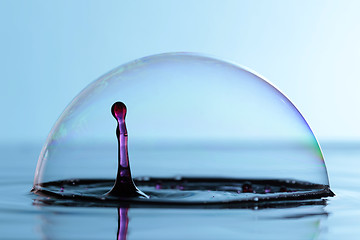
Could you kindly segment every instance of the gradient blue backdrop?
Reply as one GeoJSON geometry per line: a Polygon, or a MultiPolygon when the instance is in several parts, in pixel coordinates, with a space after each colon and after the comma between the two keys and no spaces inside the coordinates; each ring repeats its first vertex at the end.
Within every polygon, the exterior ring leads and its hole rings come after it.
{"type": "Polygon", "coordinates": [[[360,51],[360,13],[360,1],[303,1],[223,1],[196,1],[190,0],[172,1],[18,1],[0,1],[0,54],[1,84],[0,105],[2,113],[0,123],[0,142],[43,142],[56,119],[68,103],[82,88],[102,74],[123,63],[143,56],[165,52],[182,51],[190,51],[209,54],[233,61],[250,68],[263,75],[283,91],[301,111],[320,140],[360,140],[360,129],[358,125],[360,118],[357,107],[360,102],[360,73],[359,69],[360,51]]]}

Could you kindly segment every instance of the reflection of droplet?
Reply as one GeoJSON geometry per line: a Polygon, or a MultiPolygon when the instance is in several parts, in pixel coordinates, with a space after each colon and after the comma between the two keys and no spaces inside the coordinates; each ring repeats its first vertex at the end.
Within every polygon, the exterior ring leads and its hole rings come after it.
{"type": "Polygon", "coordinates": [[[117,240],[126,240],[127,236],[129,220],[128,216],[128,212],[129,208],[127,207],[121,207],[123,208],[118,208],[118,225],[117,236],[117,240]]]}
{"type": "Polygon", "coordinates": [[[66,188],[63,198],[74,195],[83,199],[97,199],[110,190],[104,201],[115,198],[134,197],[145,196],[136,188],[135,184],[151,198],[143,201],[165,201],[169,200],[206,203],[216,192],[215,199],[220,202],[243,201],[246,196],[258,197],[260,203],[266,192],[266,198],[273,198],[281,191],[283,199],[292,196],[319,198],[332,195],[322,154],[316,139],[306,121],[294,105],[278,90],[259,76],[234,64],[201,55],[182,53],[174,53],[151,56],[125,64],[96,80],[75,97],[62,114],[52,129],[40,155],[34,181],[34,192],[44,192],[59,193],[59,187],[62,183],[66,188]],[[112,112],[118,123],[118,170],[115,174],[113,135],[113,120],[108,113],[109,106],[118,100],[125,102],[129,110],[127,117],[127,126],[131,135],[128,150],[127,141],[127,131],[125,123],[126,106],[119,102],[113,105],[112,112]],[[230,193],[231,198],[220,198],[222,191],[224,195],[230,193]],[[132,170],[127,159],[130,153],[132,170]],[[112,178],[117,175],[115,185],[112,178]]]}

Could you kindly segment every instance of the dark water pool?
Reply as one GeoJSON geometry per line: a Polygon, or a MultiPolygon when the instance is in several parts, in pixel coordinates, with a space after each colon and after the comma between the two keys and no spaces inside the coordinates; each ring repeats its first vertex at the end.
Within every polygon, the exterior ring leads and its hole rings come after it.
{"type": "Polygon", "coordinates": [[[0,239],[117,239],[118,235],[127,230],[126,239],[356,239],[360,238],[360,228],[358,228],[360,216],[360,164],[358,160],[360,156],[360,144],[354,143],[330,143],[322,145],[330,177],[331,189],[336,193],[336,197],[330,198],[326,201],[315,205],[303,205],[295,207],[270,208],[264,209],[257,208],[243,209],[202,209],[156,208],[132,208],[128,209],[45,206],[36,204],[36,196],[29,193],[32,186],[33,176],[41,145],[4,145],[0,147],[1,154],[0,167],[0,239]],[[119,219],[123,224],[119,227],[119,219]]]}

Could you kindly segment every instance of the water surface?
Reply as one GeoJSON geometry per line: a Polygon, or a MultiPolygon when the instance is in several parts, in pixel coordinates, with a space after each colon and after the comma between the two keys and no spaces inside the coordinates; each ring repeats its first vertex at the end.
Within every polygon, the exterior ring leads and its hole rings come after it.
{"type": "MultiPolygon", "coordinates": [[[[330,178],[331,188],[337,196],[315,205],[285,206],[278,208],[268,208],[262,209],[255,207],[248,209],[226,208],[221,209],[181,208],[148,208],[137,207],[129,208],[127,212],[128,222],[126,239],[356,239],[360,237],[360,230],[357,225],[360,217],[360,190],[359,169],[360,145],[355,143],[342,144],[330,143],[323,145],[324,154],[330,178]]],[[[27,145],[4,145],[0,147],[1,156],[0,167],[0,188],[2,193],[0,197],[0,238],[9,239],[117,239],[119,232],[119,209],[112,207],[98,207],[94,208],[84,207],[72,207],[40,205],[36,203],[37,196],[29,192],[32,186],[35,167],[41,145],[29,144],[27,145]]]]}

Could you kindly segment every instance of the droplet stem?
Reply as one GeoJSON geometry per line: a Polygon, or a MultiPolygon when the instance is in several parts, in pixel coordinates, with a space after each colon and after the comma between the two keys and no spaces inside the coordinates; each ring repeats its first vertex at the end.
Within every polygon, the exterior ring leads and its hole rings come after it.
{"type": "Polygon", "coordinates": [[[131,176],[131,172],[130,168],[128,150],[128,137],[127,130],[125,122],[125,118],[127,110],[125,104],[121,102],[117,102],[112,105],[111,110],[112,114],[117,121],[117,125],[116,134],[118,141],[118,170],[116,180],[113,188],[106,194],[119,197],[133,197],[140,196],[148,198],[148,196],[139,190],[135,185],[131,176]]]}

